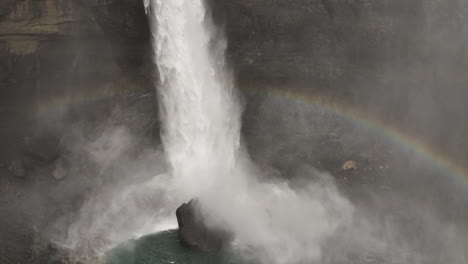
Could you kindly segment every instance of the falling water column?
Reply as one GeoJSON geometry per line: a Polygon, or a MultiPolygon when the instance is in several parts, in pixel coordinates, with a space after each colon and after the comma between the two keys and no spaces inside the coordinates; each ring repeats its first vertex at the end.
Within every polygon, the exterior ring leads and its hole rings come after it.
{"type": "Polygon", "coordinates": [[[240,139],[240,108],[233,89],[233,84],[229,74],[225,69],[224,54],[225,46],[223,41],[216,41],[213,37],[215,28],[207,11],[203,0],[151,0],[149,8],[153,40],[154,58],[159,73],[160,81],[158,92],[160,104],[160,117],[163,123],[162,136],[164,146],[171,166],[176,188],[185,199],[200,195],[222,177],[226,177],[235,165],[235,158],[240,139]]]}

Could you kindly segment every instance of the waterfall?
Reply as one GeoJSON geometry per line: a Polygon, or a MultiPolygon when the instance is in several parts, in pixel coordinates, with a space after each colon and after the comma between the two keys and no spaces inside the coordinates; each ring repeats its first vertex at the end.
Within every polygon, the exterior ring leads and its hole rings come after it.
{"type": "Polygon", "coordinates": [[[318,260],[321,255],[321,243],[335,232],[339,226],[349,219],[352,209],[348,201],[341,197],[333,183],[324,175],[320,184],[304,183],[300,190],[292,189],[287,182],[262,182],[257,176],[258,172],[240,149],[240,126],[241,108],[233,86],[231,75],[227,69],[224,54],[226,43],[220,37],[202,0],[151,0],[147,9],[151,22],[154,56],[159,75],[158,90],[163,143],[171,168],[172,183],[167,193],[180,203],[195,197],[200,198],[205,224],[226,229],[234,235],[236,244],[252,249],[266,263],[290,263],[307,260],[318,260]]]}
{"type": "Polygon", "coordinates": [[[240,137],[240,118],[241,112],[238,101],[233,89],[233,83],[224,59],[225,42],[213,39],[215,28],[208,13],[203,0],[153,0],[149,13],[152,24],[154,59],[157,65],[159,76],[158,94],[160,105],[160,117],[163,123],[162,134],[163,143],[171,166],[176,188],[183,192],[187,199],[198,195],[205,189],[213,185],[214,181],[223,176],[227,176],[235,166],[240,137]]]}

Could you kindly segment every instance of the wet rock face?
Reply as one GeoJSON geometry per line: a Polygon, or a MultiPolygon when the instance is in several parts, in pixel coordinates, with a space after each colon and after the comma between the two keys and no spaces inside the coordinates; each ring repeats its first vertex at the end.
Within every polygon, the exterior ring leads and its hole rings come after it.
{"type": "Polygon", "coordinates": [[[192,199],[189,203],[184,203],[176,210],[176,214],[179,228],[179,235],[182,243],[190,247],[203,251],[212,251],[219,250],[228,239],[228,236],[226,232],[220,230],[216,230],[208,227],[204,224],[200,216],[199,209],[199,205],[196,199],[192,199]]]}
{"type": "Polygon", "coordinates": [[[128,89],[140,90],[147,89],[152,90],[152,83],[149,77],[151,56],[147,56],[150,34],[142,1],[114,0],[105,1],[71,0],[2,0],[0,4],[0,82],[3,86],[0,90],[0,118],[9,118],[17,120],[14,124],[6,124],[10,128],[27,126],[37,120],[44,127],[51,127],[62,121],[62,117],[72,111],[80,113],[84,103],[91,102],[96,98],[108,98],[116,94],[122,94],[121,90],[128,89]],[[58,107],[54,107],[54,102],[58,102],[58,107]]]}

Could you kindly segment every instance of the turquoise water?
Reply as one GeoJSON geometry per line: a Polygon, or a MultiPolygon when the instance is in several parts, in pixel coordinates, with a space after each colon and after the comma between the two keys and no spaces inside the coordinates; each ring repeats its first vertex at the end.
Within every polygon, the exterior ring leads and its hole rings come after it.
{"type": "Polygon", "coordinates": [[[200,264],[248,264],[228,250],[224,250],[219,252],[200,252],[186,247],[181,244],[179,239],[177,230],[171,230],[152,235],[149,235],[136,240],[129,241],[115,248],[108,253],[107,258],[110,264],[200,264]]]}

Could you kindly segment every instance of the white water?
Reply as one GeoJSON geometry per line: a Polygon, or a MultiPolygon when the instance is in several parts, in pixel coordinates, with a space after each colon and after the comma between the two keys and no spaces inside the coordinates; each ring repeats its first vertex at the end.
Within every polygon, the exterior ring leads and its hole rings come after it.
{"type": "Polygon", "coordinates": [[[240,145],[241,109],[230,74],[224,60],[225,42],[210,19],[202,0],[150,0],[147,11],[150,18],[153,38],[154,60],[157,65],[159,76],[158,92],[161,118],[163,125],[162,135],[165,154],[170,166],[167,170],[165,159],[157,153],[144,153],[132,158],[133,135],[122,129],[106,131],[87,147],[90,160],[99,165],[101,171],[120,175],[124,178],[117,181],[108,181],[89,196],[78,212],[63,217],[57,224],[59,232],[66,225],[66,233],[58,232],[54,240],[66,247],[73,249],[80,256],[102,255],[114,246],[127,240],[176,226],[175,208],[194,197],[199,198],[206,224],[226,229],[234,235],[234,244],[243,256],[259,259],[263,263],[274,264],[321,261],[324,244],[342,227],[349,222],[354,208],[340,195],[329,175],[317,172],[309,168],[306,182],[292,189],[287,181],[274,181],[256,168],[240,145]],[[108,164],[114,164],[115,169],[109,171],[108,164]],[[146,174],[158,175],[147,180],[146,174]],[[270,179],[266,183],[259,178],[270,179]]]}
{"type": "MultiPolygon", "coordinates": [[[[429,234],[421,238],[421,246],[431,241],[430,254],[421,253],[419,244],[411,245],[413,234],[398,229],[393,220],[380,222],[381,218],[367,217],[366,210],[356,209],[340,195],[330,176],[307,167],[303,171],[304,181],[292,188],[287,181],[276,181],[256,169],[240,146],[240,120],[241,108],[234,92],[233,83],[224,61],[225,43],[214,27],[201,0],[146,0],[153,35],[154,57],[160,76],[159,94],[165,153],[171,168],[167,170],[165,158],[158,150],[137,148],[139,155],[135,155],[134,142],[135,136],[126,129],[110,126],[89,142],[86,136],[74,142],[86,158],[80,166],[97,166],[98,174],[81,175],[87,171],[79,170],[74,181],[71,174],[68,188],[81,188],[74,185],[91,176],[95,191],[87,194],[86,201],[77,213],[73,210],[59,219],[50,232],[55,242],[76,252],[79,258],[104,254],[116,245],[133,238],[176,227],[174,211],[180,204],[194,197],[201,198],[206,223],[226,228],[235,235],[235,244],[244,256],[257,258],[259,263],[277,264],[288,263],[348,263],[348,257],[367,252],[377,252],[389,259],[391,263],[440,263],[439,258],[445,263],[466,263],[465,242],[460,230],[435,217],[416,203],[405,214],[424,220],[424,228],[429,234]],[[446,256],[432,249],[440,247],[446,256]],[[393,261],[395,256],[408,261],[393,261]]],[[[374,200],[380,202],[383,209],[405,197],[386,196],[379,193],[374,200]]],[[[58,184],[59,192],[67,192],[67,188],[58,184]]]]}
{"type": "Polygon", "coordinates": [[[289,263],[297,261],[311,261],[320,259],[322,243],[350,218],[353,209],[348,202],[339,195],[333,184],[327,177],[322,177],[317,184],[304,184],[302,190],[292,190],[287,183],[263,183],[259,181],[247,157],[240,149],[240,122],[241,108],[234,92],[233,83],[226,68],[224,57],[224,41],[214,41],[215,28],[202,0],[151,0],[148,10],[152,23],[154,53],[160,79],[159,93],[160,115],[163,122],[163,142],[171,166],[172,182],[169,193],[179,202],[185,202],[194,197],[198,197],[202,203],[206,223],[221,226],[234,233],[239,246],[254,249],[256,259],[260,258],[266,263],[289,263]]]}
{"type": "Polygon", "coordinates": [[[226,70],[223,57],[224,49],[223,43],[213,43],[208,29],[212,25],[203,2],[199,0],[154,0],[150,15],[153,22],[153,46],[160,79],[159,89],[160,115],[164,125],[162,135],[165,149],[172,168],[172,173],[179,191],[183,192],[188,198],[199,195],[205,188],[210,190],[214,180],[221,176],[228,174],[235,166],[235,157],[239,147],[240,115],[241,111],[233,90],[233,85],[226,70]],[[196,177],[196,183],[188,185],[183,183],[191,182],[196,177]],[[222,171],[223,175],[212,176],[222,171]]]}

